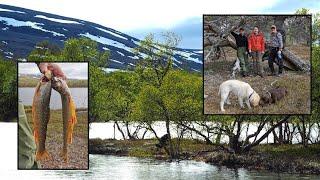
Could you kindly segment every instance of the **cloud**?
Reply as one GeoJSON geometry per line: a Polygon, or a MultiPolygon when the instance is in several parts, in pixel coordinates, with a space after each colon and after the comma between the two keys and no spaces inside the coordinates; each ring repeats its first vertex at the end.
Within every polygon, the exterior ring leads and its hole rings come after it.
{"type": "Polygon", "coordinates": [[[309,9],[311,13],[319,12],[320,8],[320,4],[318,0],[284,0],[276,3],[269,7],[264,9],[264,13],[283,13],[281,14],[287,13],[291,14],[297,12],[295,11],[302,8],[306,8],[309,9]]]}
{"type": "Polygon", "coordinates": [[[167,31],[175,32],[178,35],[182,37],[182,39],[178,47],[185,48],[195,49],[199,49],[202,48],[202,17],[193,17],[195,18],[190,18],[178,23],[174,26],[171,28],[166,29],[164,28],[149,28],[132,31],[124,32],[132,36],[137,38],[142,39],[149,33],[155,33],[156,37],[160,37],[161,33],[167,31]]]}
{"type": "Polygon", "coordinates": [[[107,1],[95,0],[85,1],[45,0],[28,0],[27,2],[24,0],[2,0],[2,3],[50,13],[91,21],[121,31],[129,31],[148,28],[172,28],[180,22],[195,17],[202,17],[202,14],[226,14],[230,13],[234,14],[245,13],[258,13],[263,9],[271,6],[278,1],[276,0],[270,0],[258,1],[254,0],[242,1],[227,0],[219,1],[208,0],[196,1],[180,1],[164,0],[160,1],[140,0],[127,0],[107,1]]]}
{"type": "MultiPolygon", "coordinates": [[[[86,63],[56,63],[59,64],[63,72],[64,72],[68,79],[88,79],[88,64],[86,63]]],[[[39,75],[41,74],[36,64],[34,63],[19,63],[18,68],[19,74],[30,74],[39,75]]]]}

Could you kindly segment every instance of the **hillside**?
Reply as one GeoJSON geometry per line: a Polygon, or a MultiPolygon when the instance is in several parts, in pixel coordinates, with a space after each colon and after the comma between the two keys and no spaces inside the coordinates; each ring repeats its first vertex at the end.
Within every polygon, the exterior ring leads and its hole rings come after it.
{"type": "MultiPolygon", "coordinates": [[[[134,67],[139,60],[146,55],[142,53],[134,54],[131,49],[138,46],[140,40],[136,38],[127,35],[111,28],[102,26],[98,24],[77,19],[69,18],[37,11],[0,4],[0,26],[1,30],[0,37],[0,54],[7,59],[25,59],[32,49],[35,49],[36,43],[47,40],[60,46],[69,38],[76,37],[87,37],[97,42],[100,50],[110,50],[111,55],[110,59],[109,68],[125,69],[134,67]]],[[[174,54],[174,62],[173,67],[181,69],[185,69],[193,71],[202,71],[202,50],[196,49],[186,49],[176,48],[174,54]]]]}

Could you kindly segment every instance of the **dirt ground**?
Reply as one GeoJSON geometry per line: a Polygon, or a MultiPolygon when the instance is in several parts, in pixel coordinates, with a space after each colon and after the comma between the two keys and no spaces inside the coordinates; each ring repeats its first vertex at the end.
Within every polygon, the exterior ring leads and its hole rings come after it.
{"type": "MultiPolygon", "coordinates": [[[[219,106],[220,98],[218,95],[219,85],[223,82],[230,79],[231,71],[234,62],[236,58],[236,51],[230,48],[226,49],[227,60],[221,59],[214,61],[204,63],[204,94],[209,96],[204,101],[204,113],[207,114],[310,114],[311,103],[310,98],[311,92],[310,73],[306,73],[294,71],[285,70],[284,75],[280,77],[268,76],[269,70],[267,61],[262,62],[262,66],[264,71],[265,77],[256,76],[252,75],[244,78],[237,72],[235,79],[249,83],[254,90],[260,95],[266,92],[263,89],[268,90],[272,88],[271,83],[273,83],[273,88],[278,86],[287,88],[288,94],[285,98],[275,104],[272,104],[264,107],[260,106],[254,108],[250,110],[245,105],[245,109],[240,109],[236,96],[232,94],[230,95],[231,105],[224,104],[226,112],[222,113],[219,106]]],[[[310,60],[310,48],[305,46],[292,46],[287,48],[293,51],[297,55],[305,60],[310,60]]],[[[277,65],[274,66],[277,72],[277,65]]],[[[249,62],[253,61],[249,57],[249,62]]],[[[251,66],[249,70],[252,70],[251,66]]]]}
{"type": "MultiPolygon", "coordinates": [[[[64,162],[60,155],[63,145],[63,122],[62,117],[61,110],[51,110],[50,119],[48,125],[47,137],[46,144],[46,149],[51,154],[52,160],[41,161],[37,163],[41,164],[40,165],[40,169],[87,169],[88,167],[88,122],[87,111],[77,112],[77,123],[74,128],[73,141],[71,145],[68,145],[68,152],[69,162],[67,163],[64,162]]],[[[28,121],[32,129],[32,124],[31,111],[26,110],[28,121]]]]}

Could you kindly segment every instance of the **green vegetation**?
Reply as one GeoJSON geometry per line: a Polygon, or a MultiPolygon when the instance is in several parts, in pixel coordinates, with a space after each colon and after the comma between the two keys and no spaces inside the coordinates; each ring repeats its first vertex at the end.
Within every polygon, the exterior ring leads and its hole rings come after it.
{"type": "Polygon", "coordinates": [[[62,50],[58,46],[47,41],[40,42],[36,45],[35,49],[31,52],[27,59],[29,61],[73,61],[79,62],[80,61],[86,61],[90,62],[95,65],[102,67],[106,67],[109,56],[109,51],[105,51],[101,52],[98,50],[98,46],[97,42],[85,37],[79,38],[71,38],[64,42],[64,46],[62,50]]]}
{"type": "Polygon", "coordinates": [[[17,109],[17,95],[16,82],[17,84],[16,77],[16,67],[15,62],[5,60],[0,57],[0,121],[12,121],[16,119],[17,109]]]}

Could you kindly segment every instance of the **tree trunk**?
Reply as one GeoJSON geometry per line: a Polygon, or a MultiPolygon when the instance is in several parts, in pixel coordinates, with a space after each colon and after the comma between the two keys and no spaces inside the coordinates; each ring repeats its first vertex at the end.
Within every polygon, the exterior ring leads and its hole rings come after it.
{"type": "Polygon", "coordinates": [[[124,133],[120,127],[117,121],[115,121],[115,123],[117,127],[117,128],[122,135],[123,139],[126,140],[126,137],[124,133]]]}
{"type": "Polygon", "coordinates": [[[256,141],[255,142],[248,145],[243,148],[244,153],[246,151],[248,151],[255,146],[256,146],[262,142],[274,129],[281,125],[285,122],[291,117],[289,116],[285,116],[284,118],[274,125],[264,134],[256,141]]]}

